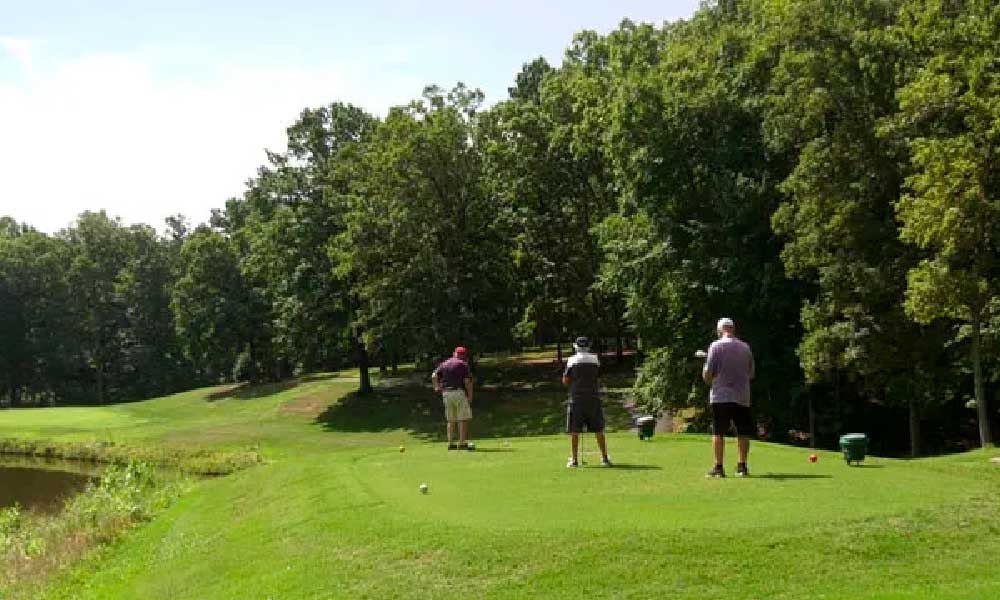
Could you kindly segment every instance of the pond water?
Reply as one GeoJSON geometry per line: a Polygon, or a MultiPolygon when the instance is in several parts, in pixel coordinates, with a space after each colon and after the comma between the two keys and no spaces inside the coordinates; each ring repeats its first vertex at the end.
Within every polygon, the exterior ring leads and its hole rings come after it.
{"type": "Polygon", "coordinates": [[[47,461],[23,459],[11,459],[0,457],[0,509],[19,504],[22,508],[38,512],[51,513],[59,510],[64,499],[83,490],[94,477],[94,473],[83,472],[79,466],[62,461],[47,461]]]}

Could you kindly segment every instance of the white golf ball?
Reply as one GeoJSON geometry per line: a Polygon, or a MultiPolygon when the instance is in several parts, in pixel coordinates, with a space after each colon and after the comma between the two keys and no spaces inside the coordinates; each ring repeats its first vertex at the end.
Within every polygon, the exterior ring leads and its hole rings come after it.
{"type": "Polygon", "coordinates": [[[419,487],[421,493],[427,494],[428,490],[428,486],[426,483],[422,483],[419,487]]]}

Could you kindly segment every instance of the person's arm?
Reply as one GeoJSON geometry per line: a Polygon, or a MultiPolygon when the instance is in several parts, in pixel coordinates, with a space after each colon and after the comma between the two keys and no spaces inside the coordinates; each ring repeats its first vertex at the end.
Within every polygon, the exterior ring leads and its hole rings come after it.
{"type": "Polygon", "coordinates": [[[473,380],[471,376],[467,376],[464,380],[465,387],[467,399],[471,405],[473,398],[473,380]]]}
{"type": "Polygon", "coordinates": [[[570,373],[572,365],[569,361],[567,364],[561,379],[562,383],[567,386],[571,384],[571,378],[570,373]]]}
{"type": "Polygon", "coordinates": [[[715,357],[715,347],[713,344],[709,349],[702,372],[702,379],[706,384],[711,385],[713,381],[716,367],[715,363],[717,359],[715,357]]]}
{"type": "Polygon", "coordinates": [[[438,372],[436,369],[432,374],[431,381],[432,379],[432,384],[434,391],[439,392],[441,391],[440,381],[438,372]]]}

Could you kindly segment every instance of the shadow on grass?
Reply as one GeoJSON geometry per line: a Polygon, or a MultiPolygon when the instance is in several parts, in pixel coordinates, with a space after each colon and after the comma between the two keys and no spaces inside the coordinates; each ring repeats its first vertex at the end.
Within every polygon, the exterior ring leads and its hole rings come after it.
{"type": "Polygon", "coordinates": [[[266,397],[274,395],[295,387],[303,382],[295,379],[278,382],[260,384],[242,383],[227,389],[212,393],[206,396],[206,401],[211,402],[233,398],[244,399],[253,399],[266,397]]]}
{"type": "MultiPolygon", "coordinates": [[[[473,418],[470,424],[470,438],[475,439],[533,436],[563,433],[565,425],[566,389],[557,381],[562,369],[558,365],[510,362],[497,366],[482,366],[479,371],[472,407],[473,418]]],[[[316,421],[325,431],[368,432],[403,430],[428,441],[443,441],[445,432],[444,412],[440,397],[427,384],[398,381],[392,386],[380,386],[371,394],[349,393],[317,417],[316,421]]],[[[606,399],[604,403],[605,415],[609,431],[628,429],[632,423],[627,412],[616,400],[606,399]]]]}
{"type": "Polygon", "coordinates": [[[827,479],[832,478],[832,476],[825,474],[784,473],[768,473],[760,475],[755,475],[751,474],[751,478],[778,480],[778,481],[791,480],[827,479]]]}
{"type": "Polygon", "coordinates": [[[870,469],[879,469],[884,468],[884,465],[876,464],[857,464],[853,465],[849,465],[853,468],[870,469]]]}
{"type": "MultiPolygon", "coordinates": [[[[378,388],[371,394],[350,393],[329,407],[315,419],[325,431],[374,432],[404,430],[422,439],[430,441],[443,441],[445,434],[444,408],[440,396],[427,386],[407,384],[378,388]]],[[[472,405],[472,420],[469,426],[470,438],[478,439],[521,437],[562,433],[566,423],[566,389],[545,386],[533,389],[509,388],[480,389],[476,391],[472,405]]],[[[628,413],[617,401],[605,401],[604,411],[609,431],[627,429],[632,424],[628,413]]],[[[480,449],[476,451],[506,451],[502,449],[480,449]]]]}
{"type": "MultiPolygon", "coordinates": [[[[608,469],[615,471],[622,470],[634,470],[638,471],[657,470],[662,470],[662,467],[655,465],[633,464],[615,462],[613,466],[608,469]]],[[[607,467],[598,467],[602,469],[607,467]]],[[[595,464],[594,468],[598,468],[595,464]]]]}
{"type": "Polygon", "coordinates": [[[230,398],[247,399],[254,399],[268,397],[288,390],[302,384],[333,379],[336,377],[328,373],[315,373],[277,382],[261,383],[254,383],[244,382],[210,394],[206,396],[206,401],[211,402],[230,398]]]}

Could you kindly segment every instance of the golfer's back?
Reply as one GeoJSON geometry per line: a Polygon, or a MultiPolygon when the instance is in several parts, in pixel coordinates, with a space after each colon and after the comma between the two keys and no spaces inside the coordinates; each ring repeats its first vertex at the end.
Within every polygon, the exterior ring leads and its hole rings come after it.
{"type": "Polygon", "coordinates": [[[441,363],[434,372],[440,377],[442,388],[446,390],[464,390],[465,380],[469,375],[469,368],[466,362],[456,357],[452,357],[441,363]]]}
{"type": "Polygon", "coordinates": [[[712,343],[709,349],[705,368],[713,376],[710,397],[711,403],[725,403],[730,402],[749,407],[751,402],[750,389],[750,381],[753,376],[754,368],[753,356],[749,345],[735,337],[725,337],[712,343]]]}
{"type": "Polygon", "coordinates": [[[585,405],[595,404],[599,402],[599,360],[596,355],[588,352],[578,352],[568,360],[564,374],[570,377],[570,402],[585,405]]]}

